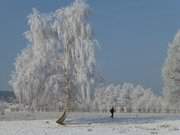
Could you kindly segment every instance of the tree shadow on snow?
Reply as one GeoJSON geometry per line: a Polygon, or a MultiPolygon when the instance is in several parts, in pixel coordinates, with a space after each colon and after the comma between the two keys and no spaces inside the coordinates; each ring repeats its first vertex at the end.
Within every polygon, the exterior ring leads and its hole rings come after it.
{"type": "Polygon", "coordinates": [[[113,118],[107,117],[84,117],[73,119],[70,123],[74,124],[72,123],[81,124],[141,124],[150,123],[154,123],[165,120],[167,121],[168,120],[180,120],[180,116],[176,117],[171,116],[171,117],[160,116],[152,117],[154,116],[146,117],[130,116],[131,117],[126,116],[128,117],[122,117],[118,116],[120,117],[116,117],[112,119],[113,118]]]}

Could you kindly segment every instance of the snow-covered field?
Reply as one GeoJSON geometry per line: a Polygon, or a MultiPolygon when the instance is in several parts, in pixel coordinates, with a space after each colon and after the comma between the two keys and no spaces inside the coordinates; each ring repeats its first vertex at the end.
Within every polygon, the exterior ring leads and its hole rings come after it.
{"type": "Polygon", "coordinates": [[[87,113],[76,113],[70,114],[66,122],[67,124],[63,126],[55,124],[55,122],[58,117],[59,113],[32,113],[34,114],[28,113],[8,113],[5,115],[0,117],[1,120],[0,125],[0,135],[180,135],[180,115],[171,114],[116,114],[114,119],[109,118],[108,114],[92,113],[93,114],[87,113]]]}

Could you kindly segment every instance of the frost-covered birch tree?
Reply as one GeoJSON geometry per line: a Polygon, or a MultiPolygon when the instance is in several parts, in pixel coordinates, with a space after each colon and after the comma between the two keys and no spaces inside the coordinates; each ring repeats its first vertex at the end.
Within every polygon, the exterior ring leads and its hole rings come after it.
{"type": "Polygon", "coordinates": [[[72,100],[76,99],[76,103],[83,108],[90,106],[93,92],[94,80],[95,56],[95,47],[96,41],[93,37],[92,31],[90,26],[88,22],[89,10],[88,6],[84,0],[76,0],[72,5],[65,8],[59,9],[54,12],[50,14],[42,14],[34,8],[32,14],[28,16],[28,22],[30,29],[25,34],[26,39],[28,40],[29,44],[18,56],[15,63],[15,70],[12,74],[12,79],[10,80],[10,84],[12,87],[19,102],[24,105],[28,105],[30,109],[39,109],[49,107],[60,102],[64,104],[67,93],[67,81],[69,91],[68,93],[72,100]]]}
{"type": "Polygon", "coordinates": [[[80,97],[78,98],[80,102],[83,106],[81,107],[84,108],[89,107],[93,93],[94,78],[95,60],[95,49],[96,41],[93,37],[92,31],[90,26],[88,22],[89,11],[89,7],[88,6],[85,2],[84,0],[76,0],[71,6],[65,9],[56,11],[55,16],[57,18],[55,22],[55,28],[57,29],[57,33],[59,38],[64,46],[64,60],[65,64],[64,65],[64,69],[66,69],[66,73],[68,77],[77,89],[76,90],[79,94],[80,92],[80,97]]]}
{"type": "Polygon", "coordinates": [[[175,109],[179,110],[180,108],[180,31],[178,31],[173,41],[169,46],[168,52],[167,54],[167,58],[163,67],[162,72],[163,79],[164,83],[164,96],[166,100],[168,106],[171,106],[170,109],[175,109]]]}
{"type": "Polygon", "coordinates": [[[26,48],[22,50],[21,54],[16,58],[15,69],[14,73],[12,75],[12,79],[10,82],[11,86],[12,86],[16,96],[20,103],[21,104],[28,105],[31,110],[42,108],[46,107],[56,101],[60,100],[59,94],[63,92],[59,92],[63,89],[63,57],[62,53],[63,47],[58,41],[58,37],[56,32],[52,28],[53,22],[51,16],[45,16],[41,14],[37,10],[33,9],[33,13],[28,16],[28,22],[30,30],[25,33],[25,36],[29,43],[29,44],[26,48]]]}

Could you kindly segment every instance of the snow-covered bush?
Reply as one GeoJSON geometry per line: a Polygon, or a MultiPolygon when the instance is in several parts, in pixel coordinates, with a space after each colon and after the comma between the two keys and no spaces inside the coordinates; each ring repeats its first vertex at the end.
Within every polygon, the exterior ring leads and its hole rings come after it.
{"type": "Polygon", "coordinates": [[[3,102],[0,102],[0,114],[3,115],[5,114],[5,107],[3,102]]]}

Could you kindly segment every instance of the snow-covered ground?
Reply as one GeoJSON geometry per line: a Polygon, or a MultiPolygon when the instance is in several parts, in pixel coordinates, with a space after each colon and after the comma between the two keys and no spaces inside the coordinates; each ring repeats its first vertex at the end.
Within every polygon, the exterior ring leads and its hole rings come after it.
{"type": "Polygon", "coordinates": [[[1,121],[0,124],[0,135],[180,135],[180,115],[170,114],[172,115],[166,114],[116,114],[115,118],[111,119],[108,114],[92,113],[93,114],[87,113],[76,113],[70,114],[66,122],[67,124],[63,126],[56,124],[55,122],[58,117],[59,113],[32,113],[34,114],[28,113],[10,113],[0,117],[1,121]]]}

